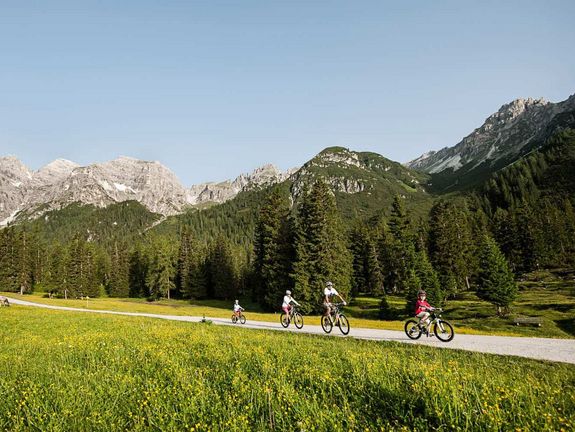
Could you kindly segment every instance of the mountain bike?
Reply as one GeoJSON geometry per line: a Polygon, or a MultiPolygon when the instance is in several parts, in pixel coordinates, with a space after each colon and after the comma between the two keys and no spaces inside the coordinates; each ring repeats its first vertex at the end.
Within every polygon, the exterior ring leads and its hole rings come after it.
{"type": "Polygon", "coordinates": [[[10,304],[8,298],[4,297],[5,296],[0,296],[0,306],[6,306],[6,307],[10,306],[10,304]]]}
{"type": "Polygon", "coordinates": [[[327,316],[326,315],[322,316],[321,321],[321,325],[324,332],[329,333],[332,331],[334,325],[338,327],[342,333],[342,334],[347,335],[350,330],[349,322],[347,318],[344,313],[340,312],[340,308],[346,303],[335,303],[331,305],[331,314],[327,316]]]}
{"type": "Polygon", "coordinates": [[[304,323],[303,319],[303,315],[297,310],[295,306],[292,306],[289,315],[284,312],[281,313],[280,318],[280,322],[283,327],[287,328],[292,320],[297,329],[301,329],[304,323]]]}
{"type": "Polygon", "coordinates": [[[232,319],[232,323],[236,324],[238,321],[242,324],[245,324],[246,320],[246,319],[241,310],[239,316],[234,313],[231,318],[232,319]]]}
{"type": "Polygon", "coordinates": [[[437,308],[431,311],[429,326],[422,323],[420,326],[418,319],[409,319],[405,324],[404,329],[407,336],[411,339],[416,340],[420,338],[422,334],[426,334],[427,337],[431,337],[436,336],[441,342],[450,342],[454,337],[454,330],[451,324],[441,318],[441,313],[444,311],[440,308],[437,308]],[[433,329],[433,333],[430,333],[429,329],[433,329]]]}

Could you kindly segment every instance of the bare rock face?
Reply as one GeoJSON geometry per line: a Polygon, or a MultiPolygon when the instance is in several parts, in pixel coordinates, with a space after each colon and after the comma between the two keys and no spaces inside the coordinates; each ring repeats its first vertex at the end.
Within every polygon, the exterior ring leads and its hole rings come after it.
{"type": "Polygon", "coordinates": [[[444,148],[436,152],[432,151],[406,164],[410,168],[430,173],[439,173],[450,168],[455,172],[462,169],[468,171],[485,162],[492,162],[506,158],[511,160],[515,155],[519,155],[522,149],[547,126],[556,115],[565,111],[575,109],[575,95],[560,103],[551,103],[542,99],[518,99],[501,107],[498,111],[487,118],[482,126],[475,130],[454,147],[444,148]]]}
{"type": "Polygon", "coordinates": [[[295,168],[284,173],[273,165],[269,164],[256,169],[250,174],[242,174],[232,181],[228,180],[218,183],[206,183],[192,186],[187,192],[187,199],[190,204],[197,205],[208,203],[222,203],[233,198],[241,191],[257,189],[281,182],[285,180],[297,170],[295,168]]]}
{"type": "Polygon", "coordinates": [[[32,174],[28,168],[21,163],[16,157],[9,156],[7,157],[0,157],[0,226],[4,226],[12,221],[19,209],[23,206],[27,191],[32,178],[32,174]]]}
{"type": "Polygon", "coordinates": [[[35,172],[31,172],[15,157],[0,158],[0,227],[13,222],[18,213],[22,212],[29,218],[39,217],[49,210],[59,209],[73,203],[79,203],[101,207],[105,207],[113,203],[131,200],[138,201],[152,212],[167,216],[182,213],[187,207],[207,203],[221,203],[233,198],[241,191],[265,186],[284,180],[289,173],[282,173],[271,164],[257,169],[252,174],[242,174],[233,181],[195,185],[188,189],[184,188],[174,173],[158,162],[150,162],[127,157],[122,157],[108,162],[84,166],[62,159],[56,160],[35,172]]]}

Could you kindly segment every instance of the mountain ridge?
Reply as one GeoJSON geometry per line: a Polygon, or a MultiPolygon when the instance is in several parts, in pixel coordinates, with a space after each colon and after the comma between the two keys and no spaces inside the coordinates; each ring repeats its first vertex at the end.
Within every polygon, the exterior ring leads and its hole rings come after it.
{"type": "Polygon", "coordinates": [[[552,133],[547,128],[557,116],[575,110],[575,94],[565,100],[554,104],[542,98],[517,99],[501,106],[499,110],[487,117],[483,124],[453,146],[427,152],[415,159],[404,164],[410,168],[431,174],[435,178],[431,181],[439,184],[441,191],[458,186],[461,178],[465,177],[469,180],[475,175],[479,181],[484,178],[481,174],[493,172],[518,159],[541,144],[552,133]]]}
{"type": "Polygon", "coordinates": [[[173,172],[157,161],[145,161],[130,157],[122,156],[110,161],[83,166],[65,159],[57,159],[35,171],[30,170],[15,156],[0,157],[0,226],[5,226],[12,222],[21,214],[29,218],[36,218],[51,210],[60,209],[73,203],[103,207],[126,201],[136,201],[141,203],[151,212],[167,216],[181,213],[191,206],[210,203],[221,203],[233,198],[242,190],[282,181],[294,171],[283,173],[271,164],[265,165],[248,174],[240,174],[236,179],[218,183],[206,183],[185,188],[173,172]]]}

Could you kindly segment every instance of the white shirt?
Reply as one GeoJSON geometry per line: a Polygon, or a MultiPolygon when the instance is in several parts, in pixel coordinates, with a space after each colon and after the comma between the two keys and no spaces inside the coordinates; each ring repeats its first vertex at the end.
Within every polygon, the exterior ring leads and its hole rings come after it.
{"type": "Polygon", "coordinates": [[[333,287],[329,288],[326,287],[324,290],[324,294],[328,299],[329,301],[333,301],[332,300],[335,295],[339,295],[337,291],[333,287]]]}
{"type": "Polygon", "coordinates": [[[293,302],[293,303],[298,304],[291,296],[287,295],[285,295],[283,299],[282,308],[287,307],[293,302]]]}
{"type": "Polygon", "coordinates": [[[234,304],[234,312],[240,311],[243,308],[238,304],[234,304]]]}

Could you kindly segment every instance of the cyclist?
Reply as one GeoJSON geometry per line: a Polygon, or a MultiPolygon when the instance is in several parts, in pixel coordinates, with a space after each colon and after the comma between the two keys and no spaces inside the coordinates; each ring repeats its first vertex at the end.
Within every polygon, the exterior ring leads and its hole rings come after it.
{"type": "Polygon", "coordinates": [[[332,285],[334,284],[330,281],[328,281],[324,290],[324,301],[323,305],[326,310],[324,316],[331,316],[331,309],[334,296],[338,296],[345,306],[346,302],[332,285]]]}
{"type": "Polygon", "coordinates": [[[245,310],[239,304],[239,300],[236,299],[233,307],[233,311],[235,316],[239,319],[241,312],[241,311],[245,310]]]}
{"type": "Polygon", "coordinates": [[[291,295],[291,291],[287,290],[283,299],[282,308],[282,309],[289,318],[292,307],[291,304],[292,302],[298,306],[300,306],[300,305],[291,295]]]}
{"type": "Polygon", "coordinates": [[[422,328],[424,323],[426,329],[430,323],[429,319],[430,315],[430,311],[433,311],[434,309],[426,300],[426,293],[423,289],[418,292],[418,298],[416,302],[416,306],[415,315],[419,320],[418,325],[422,328]]]}

